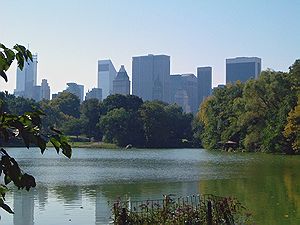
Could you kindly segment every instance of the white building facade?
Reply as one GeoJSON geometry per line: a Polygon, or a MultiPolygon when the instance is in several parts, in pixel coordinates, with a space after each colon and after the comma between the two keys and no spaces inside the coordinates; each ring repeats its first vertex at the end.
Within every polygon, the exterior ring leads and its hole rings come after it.
{"type": "Polygon", "coordinates": [[[109,95],[113,93],[113,81],[116,76],[116,72],[117,73],[113,64],[111,60],[99,60],[98,63],[98,88],[101,88],[102,90],[102,98],[104,99],[109,95]]]}

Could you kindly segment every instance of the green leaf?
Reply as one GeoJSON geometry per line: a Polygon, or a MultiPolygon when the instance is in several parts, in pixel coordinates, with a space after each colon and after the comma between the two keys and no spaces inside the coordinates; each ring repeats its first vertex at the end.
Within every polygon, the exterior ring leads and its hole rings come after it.
{"type": "Polygon", "coordinates": [[[0,53],[0,71],[7,71],[8,67],[9,68],[5,55],[1,52],[0,53]]]}
{"type": "Polygon", "coordinates": [[[70,159],[72,154],[72,150],[70,145],[66,142],[63,142],[61,146],[62,150],[63,149],[62,153],[67,157],[70,159]]]}
{"type": "Polygon", "coordinates": [[[18,67],[22,70],[23,70],[24,64],[24,59],[22,53],[18,52],[16,55],[16,58],[18,63],[18,67]]]}
{"type": "Polygon", "coordinates": [[[56,138],[60,138],[56,135],[53,135],[50,139],[50,141],[53,145],[57,152],[58,153],[59,153],[59,149],[61,145],[58,139],[56,138]]]}
{"type": "Polygon", "coordinates": [[[42,137],[38,136],[37,137],[37,144],[40,149],[41,149],[41,153],[43,154],[46,149],[46,142],[42,137]]]}
{"type": "Polygon", "coordinates": [[[22,55],[26,54],[26,48],[24,46],[17,44],[12,48],[18,51],[18,53],[21,53],[22,55]]]}
{"type": "Polygon", "coordinates": [[[51,130],[58,134],[62,135],[62,132],[58,130],[53,127],[50,127],[51,130]]]}
{"type": "Polygon", "coordinates": [[[6,192],[8,192],[8,189],[5,185],[1,184],[0,185],[0,194],[4,199],[6,192]]]}
{"type": "Polygon", "coordinates": [[[8,81],[8,79],[6,73],[4,71],[0,71],[0,76],[3,77],[6,82],[8,81]]]}
{"type": "Polygon", "coordinates": [[[4,202],[1,198],[0,201],[0,207],[1,207],[6,211],[9,213],[14,214],[14,213],[8,205],[4,203],[4,202]]]}
{"type": "Polygon", "coordinates": [[[21,134],[22,137],[26,147],[29,149],[31,140],[31,136],[29,132],[27,131],[22,131],[21,134]]]}
{"type": "Polygon", "coordinates": [[[28,58],[32,61],[33,61],[32,57],[32,53],[28,50],[26,50],[26,54],[28,58]]]}
{"type": "Polygon", "coordinates": [[[4,49],[8,49],[5,47],[6,46],[1,43],[0,44],[0,48],[4,49]]]}
{"type": "Polygon", "coordinates": [[[11,49],[7,49],[3,52],[5,52],[7,62],[9,66],[10,66],[15,58],[15,54],[11,49]]]}
{"type": "Polygon", "coordinates": [[[5,175],[4,180],[5,185],[9,184],[12,180],[11,179],[8,175],[5,175]]]}
{"type": "Polygon", "coordinates": [[[28,192],[31,189],[29,188],[36,187],[36,185],[35,178],[32,176],[26,173],[22,175],[20,182],[21,184],[21,188],[24,188],[25,187],[28,192]]]}

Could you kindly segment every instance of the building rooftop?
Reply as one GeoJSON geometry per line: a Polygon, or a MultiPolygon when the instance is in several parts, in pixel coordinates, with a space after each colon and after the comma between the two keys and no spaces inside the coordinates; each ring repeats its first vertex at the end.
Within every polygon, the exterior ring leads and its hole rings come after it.
{"type": "Polygon", "coordinates": [[[121,65],[121,66],[118,73],[117,74],[115,78],[115,80],[129,80],[129,77],[125,69],[124,65],[121,65]]]}

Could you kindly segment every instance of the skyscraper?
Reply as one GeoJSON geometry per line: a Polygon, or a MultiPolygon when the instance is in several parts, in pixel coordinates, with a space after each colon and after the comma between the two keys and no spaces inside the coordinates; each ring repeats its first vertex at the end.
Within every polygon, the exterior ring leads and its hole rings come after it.
{"type": "Polygon", "coordinates": [[[42,79],[41,86],[41,99],[51,100],[50,99],[50,87],[47,81],[47,79],[42,79]]]}
{"type": "Polygon", "coordinates": [[[124,67],[124,65],[122,65],[114,80],[113,81],[113,94],[121,94],[126,95],[130,94],[130,84],[129,77],[124,67]]]}
{"type": "Polygon", "coordinates": [[[38,61],[37,60],[37,55],[32,55],[33,60],[28,60],[28,62],[24,62],[24,66],[22,70],[18,68],[17,67],[17,72],[16,77],[17,75],[16,84],[16,90],[15,88],[14,93],[16,96],[20,96],[28,98],[33,98],[33,87],[36,86],[37,78],[37,65],[38,61]]]}
{"type": "Polygon", "coordinates": [[[82,85],[80,85],[76,83],[67,83],[68,86],[66,90],[64,90],[75,95],[79,98],[80,102],[84,101],[83,100],[84,92],[84,86],[82,85]]]}
{"type": "Polygon", "coordinates": [[[93,88],[92,90],[87,92],[85,98],[85,100],[94,99],[98,99],[100,102],[102,99],[102,89],[98,88],[93,88]]]}
{"type": "Polygon", "coordinates": [[[212,67],[198,67],[197,70],[198,91],[198,107],[199,109],[199,105],[203,102],[205,98],[211,95],[212,87],[212,67]]]}
{"type": "Polygon", "coordinates": [[[191,108],[189,104],[189,98],[187,94],[186,90],[185,90],[181,88],[177,90],[174,96],[174,103],[175,103],[181,107],[182,107],[183,111],[189,113],[191,112],[191,108]]]}
{"type": "Polygon", "coordinates": [[[261,59],[257,57],[236,57],[238,58],[234,58],[226,59],[226,83],[234,83],[237,81],[245,82],[250,79],[256,79],[260,73],[261,71],[261,59]]]}
{"type": "Polygon", "coordinates": [[[170,103],[176,103],[182,107],[185,112],[191,112],[196,113],[198,109],[198,102],[197,83],[197,79],[195,75],[193,74],[183,74],[181,75],[171,75],[170,78],[170,103]]]}
{"type": "Polygon", "coordinates": [[[98,63],[98,88],[101,88],[102,90],[102,96],[104,100],[108,95],[112,94],[113,90],[113,79],[114,79],[116,75],[116,71],[114,66],[111,60],[99,60],[98,63]]]}
{"type": "Polygon", "coordinates": [[[197,77],[193,74],[182,74],[182,86],[184,90],[186,90],[188,98],[188,102],[190,107],[191,112],[196,113],[198,110],[198,104],[197,81],[197,77]]]}
{"type": "Polygon", "coordinates": [[[170,56],[164,55],[149,55],[143,56],[133,57],[132,66],[132,89],[133,95],[136,95],[140,97],[144,100],[160,100],[165,102],[169,102],[169,86],[170,64],[170,56]]]}
{"type": "Polygon", "coordinates": [[[32,97],[29,97],[32,99],[38,102],[39,100],[40,102],[42,98],[41,93],[42,93],[41,91],[41,87],[40,85],[36,85],[31,88],[31,93],[32,97]]]}

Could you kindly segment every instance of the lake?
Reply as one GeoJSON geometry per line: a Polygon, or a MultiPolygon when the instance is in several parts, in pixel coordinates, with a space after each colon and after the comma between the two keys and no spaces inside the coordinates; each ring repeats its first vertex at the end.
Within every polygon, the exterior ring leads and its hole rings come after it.
{"type": "Polygon", "coordinates": [[[42,156],[38,148],[25,149],[21,148],[7,148],[8,153],[17,160],[24,171],[35,176],[37,183],[37,187],[28,192],[24,190],[17,190],[10,184],[11,191],[7,194],[6,201],[14,211],[14,216],[0,209],[1,220],[0,224],[11,225],[92,225],[106,224],[109,222],[110,209],[107,203],[113,201],[119,197],[135,200],[161,199],[163,194],[174,194],[179,197],[198,193],[237,197],[252,213],[256,224],[300,224],[300,157],[254,153],[231,153],[207,151],[202,149],[143,149],[121,150],[89,149],[73,149],[73,155],[71,161],[62,155],[57,155],[55,150],[50,148],[42,156]]]}

